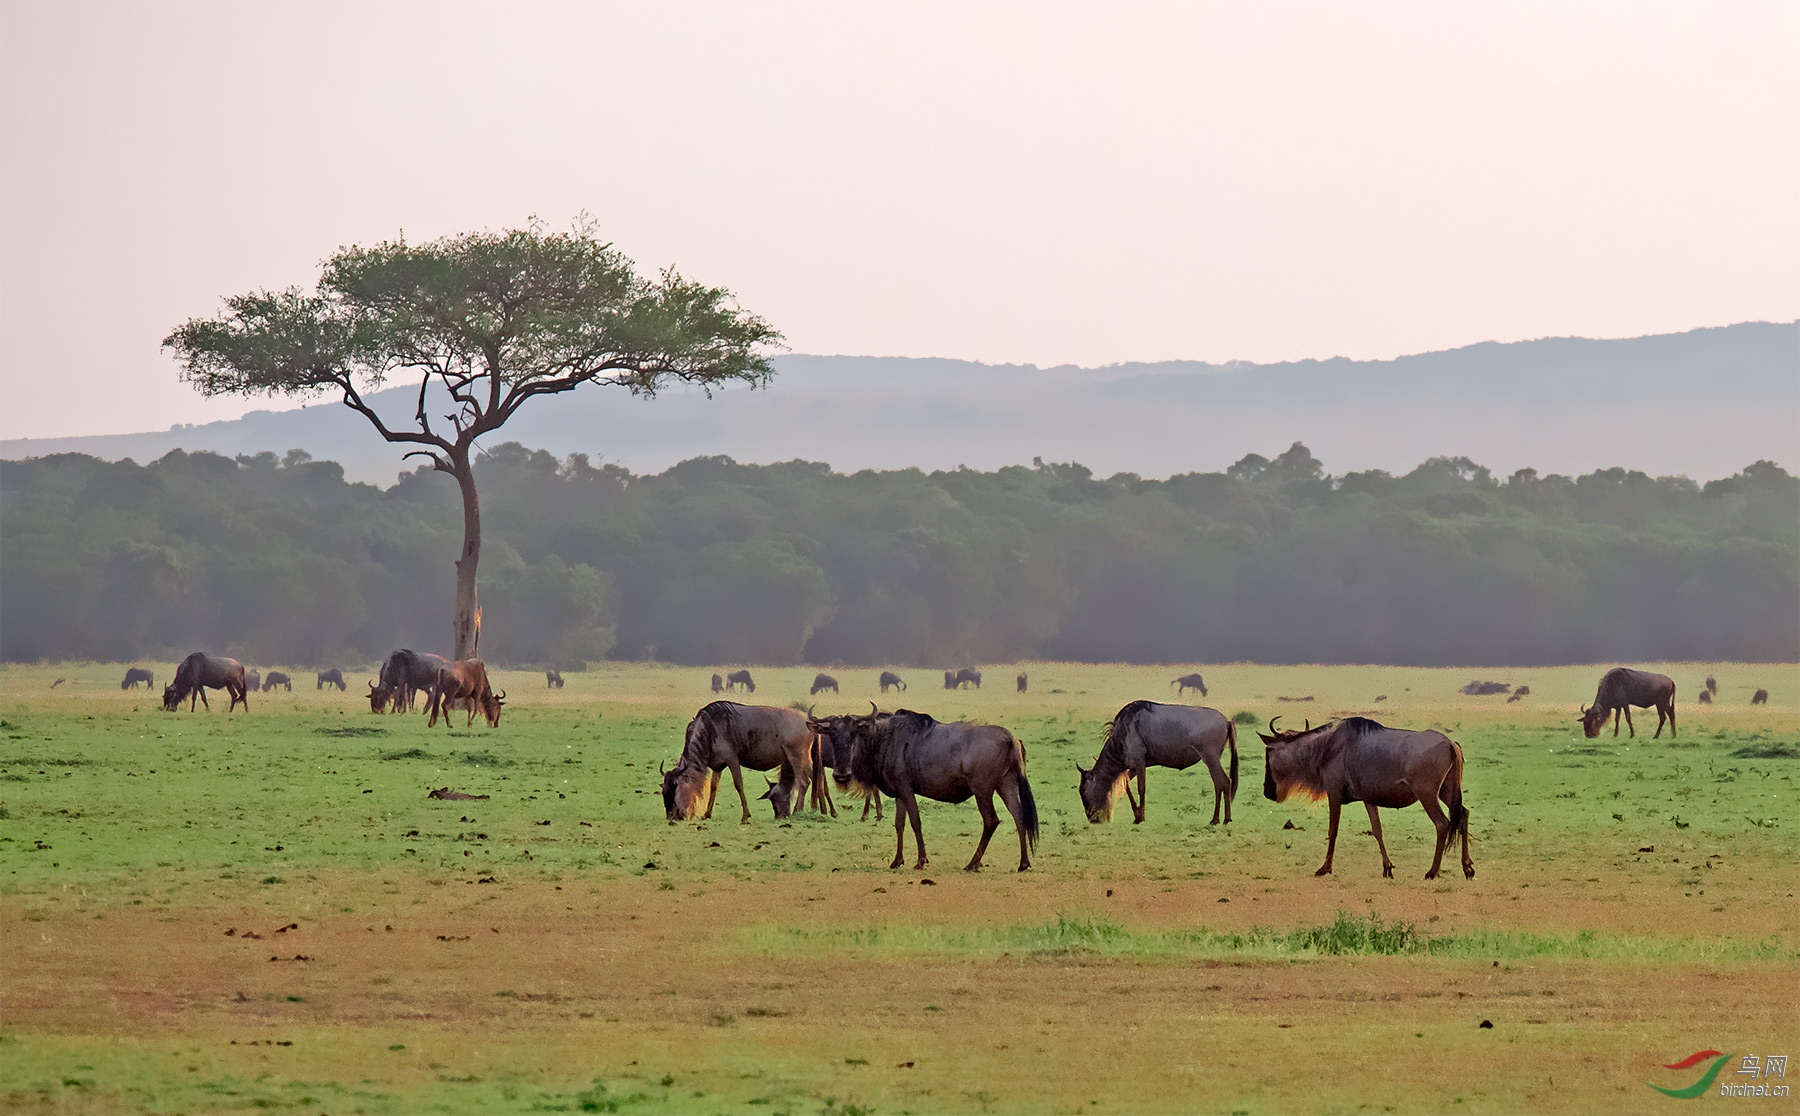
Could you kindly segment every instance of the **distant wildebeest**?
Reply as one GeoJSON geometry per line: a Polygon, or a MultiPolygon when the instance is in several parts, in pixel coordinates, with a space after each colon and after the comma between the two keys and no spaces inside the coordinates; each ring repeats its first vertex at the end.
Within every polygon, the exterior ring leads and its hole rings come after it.
{"type": "Polygon", "coordinates": [[[1718,688],[1717,682],[1715,677],[1709,675],[1705,680],[1704,686],[1709,693],[1716,696],[1718,688]]]}
{"type": "Polygon", "coordinates": [[[1108,725],[1102,748],[1092,769],[1077,768],[1079,775],[1078,790],[1090,823],[1109,822],[1115,798],[1122,789],[1132,806],[1135,824],[1144,822],[1147,803],[1145,776],[1148,765],[1184,770],[1198,762],[1207,765],[1215,790],[1215,811],[1210,824],[1219,824],[1221,803],[1224,823],[1231,822],[1231,808],[1238,785],[1238,756],[1234,724],[1217,710],[1137,700],[1122,707],[1108,725]],[[1225,749],[1230,748],[1229,774],[1221,762],[1225,749]],[[1136,798],[1131,795],[1130,780],[1135,775],[1139,786],[1136,798]]]}
{"type": "Polygon", "coordinates": [[[997,792],[1014,819],[1020,842],[1019,872],[1028,870],[1039,832],[1037,808],[1025,771],[1025,749],[1006,728],[966,723],[943,724],[922,713],[902,709],[885,718],[878,715],[829,718],[811,723],[814,729],[830,737],[837,762],[833,779],[843,789],[860,782],[896,799],[896,854],[889,868],[903,865],[906,822],[910,817],[918,855],[914,868],[923,869],[929,861],[923,841],[918,796],[956,804],[974,796],[983,821],[983,831],[975,853],[965,870],[976,871],[999,821],[992,799],[997,792]]]}
{"type": "Polygon", "coordinates": [[[1196,672],[1182,676],[1178,679],[1172,680],[1171,684],[1178,686],[1178,696],[1185,694],[1186,690],[1192,689],[1198,690],[1203,698],[1208,695],[1208,690],[1200,673],[1196,672]]]}
{"type": "Polygon", "coordinates": [[[1511,688],[1510,684],[1488,681],[1472,681],[1460,690],[1462,694],[1472,696],[1484,696],[1508,692],[1511,688]]]}
{"type": "Polygon", "coordinates": [[[396,714],[413,710],[417,694],[430,691],[441,668],[448,665],[451,660],[432,654],[415,652],[409,649],[397,649],[384,662],[377,681],[370,684],[370,697],[372,712],[381,713],[390,709],[396,714]]]}
{"type": "Polygon", "coordinates": [[[257,670],[247,668],[245,681],[247,692],[255,692],[260,690],[261,686],[261,675],[257,670]]]}
{"type": "Polygon", "coordinates": [[[833,677],[823,673],[817,673],[808,695],[816,695],[822,691],[828,689],[834,693],[839,693],[838,681],[833,677]]]}
{"type": "Polygon", "coordinates": [[[1713,694],[1703,687],[1698,690],[1697,697],[1698,704],[1713,704],[1713,694]]]}
{"type": "Polygon", "coordinates": [[[1468,813],[1462,796],[1463,754],[1459,744],[1437,731],[1392,729],[1366,718],[1352,717],[1304,730],[1277,731],[1272,718],[1269,734],[1260,734],[1266,745],[1264,794],[1270,801],[1281,802],[1293,791],[1329,800],[1329,833],[1326,860],[1314,875],[1331,874],[1341,807],[1346,803],[1363,801],[1382,857],[1384,878],[1393,876],[1393,865],[1385,849],[1377,807],[1402,808],[1418,802],[1433,822],[1437,838],[1433,863],[1425,878],[1437,878],[1444,852],[1455,835],[1461,835],[1464,878],[1473,878],[1474,868],[1469,849],[1468,813]]]}
{"type": "Polygon", "coordinates": [[[715,672],[711,677],[711,692],[716,693],[724,692],[725,687],[723,675],[715,672]]]}
{"type": "Polygon", "coordinates": [[[240,701],[248,712],[244,668],[236,659],[210,656],[202,652],[193,652],[178,666],[173,683],[165,687],[162,700],[166,711],[176,711],[181,700],[189,700],[191,713],[197,700],[211,710],[203,690],[207,688],[224,688],[231,698],[228,712],[234,711],[240,701]]]}
{"type": "Polygon", "coordinates": [[[954,671],[944,671],[944,689],[951,690],[958,688],[958,673],[954,671]]]}
{"type": "Polygon", "coordinates": [[[882,693],[887,693],[890,687],[896,688],[901,691],[905,691],[907,687],[905,683],[896,673],[889,671],[882,671],[879,677],[879,685],[882,693]]]}
{"type": "Polygon", "coordinates": [[[956,672],[955,678],[957,689],[966,684],[971,684],[979,690],[982,684],[982,676],[981,672],[972,668],[964,668],[956,672]]]}
{"type": "Polygon", "coordinates": [[[1754,693],[1751,700],[1751,705],[1762,705],[1768,703],[1769,695],[1766,689],[1759,688],[1754,693]]]}
{"type": "Polygon", "coordinates": [[[1307,695],[1302,697],[1280,696],[1275,700],[1280,702],[1297,703],[1303,703],[1312,702],[1316,700],[1314,695],[1307,695]]]}
{"type": "Polygon", "coordinates": [[[128,669],[121,685],[122,690],[134,689],[140,682],[148,688],[153,689],[153,676],[151,670],[133,667],[128,669]]]}
{"type": "Polygon", "coordinates": [[[1514,703],[1520,701],[1524,697],[1530,695],[1530,689],[1528,685],[1519,685],[1507,699],[1507,703],[1514,703]]]}
{"type": "Polygon", "coordinates": [[[464,704],[469,712],[464,727],[471,725],[476,711],[481,712],[490,727],[498,728],[506,695],[504,689],[496,695],[491,687],[483,661],[471,659],[447,663],[438,669],[430,689],[428,712],[428,728],[433,727],[441,713],[448,729],[451,703],[464,704]]]}
{"type": "Polygon", "coordinates": [[[564,687],[564,679],[559,670],[554,667],[546,667],[545,671],[547,688],[553,688],[560,689],[564,687]]]}
{"type": "Polygon", "coordinates": [[[727,675],[725,689],[729,691],[735,690],[738,686],[742,686],[748,693],[755,693],[756,686],[750,672],[745,669],[732,672],[727,675]]]}
{"type": "Polygon", "coordinates": [[[52,681],[49,688],[53,689],[61,685],[66,681],[66,677],[58,677],[52,681]]]}
{"type": "Polygon", "coordinates": [[[1582,709],[1579,719],[1588,738],[1598,737],[1610,715],[1614,722],[1614,736],[1618,736],[1619,720],[1621,715],[1633,738],[1635,731],[1629,710],[1633,706],[1642,708],[1655,707],[1658,713],[1658,726],[1653,738],[1659,737],[1666,718],[1672,737],[1676,735],[1674,700],[1675,686],[1669,676],[1619,667],[1608,671],[1601,679],[1593,705],[1582,709]]]}
{"type": "Polygon", "coordinates": [[[347,688],[341,669],[334,668],[317,673],[316,689],[321,690],[327,685],[335,685],[341,692],[347,688]]]}
{"type": "Polygon", "coordinates": [[[271,671],[264,677],[262,688],[264,692],[270,691],[279,686],[291,692],[292,684],[290,677],[283,672],[271,671]]]}
{"type": "Polygon", "coordinates": [[[1022,671],[1016,678],[1016,691],[1020,693],[1028,692],[1028,674],[1022,671]]]}
{"type": "MultiPolygon", "coordinates": [[[[662,772],[662,794],[669,822],[711,817],[722,770],[729,769],[742,806],[741,823],[749,823],[751,816],[740,770],[745,767],[760,771],[781,769],[784,782],[791,778],[794,795],[803,800],[813,778],[815,762],[814,736],[805,716],[794,710],[763,706],[749,706],[722,700],[706,704],[687,725],[682,752],[674,767],[662,772]]],[[[788,817],[793,798],[785,797],[776,803],[777,817],[788,817]]]]}

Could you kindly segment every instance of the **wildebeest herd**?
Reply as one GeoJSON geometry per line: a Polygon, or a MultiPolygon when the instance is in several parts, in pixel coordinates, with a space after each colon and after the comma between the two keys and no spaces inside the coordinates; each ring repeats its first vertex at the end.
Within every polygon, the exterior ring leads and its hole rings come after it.
{"type": "MultiPolygon", "coordinates": [[[[978,870],[1000,820],[993,798],[1005,805],[1019,838],[1019,871],[1028,869],[1040,835],[1037,801],[1026,774],[1026,747],[1006,728],[992,724],[945,722],[911,709],[830,715],[718,699],[702,707],[688,723],[675,766],[660,768],[662,801],[668,822],[710,819],[723,773],[729,769],[745,824],[753,820],[741,770],[778,773],[763,794],[779,820],[806,806],[837,816],[830,786],[864,799],[863,818],[887,796],[895,801],[896,850],[890,868],[904,864],[906,827],[912,827],[918,869],[928,865],[918,800],[975,801],[984,827],[967,869],[978,870]]],[[[1377,810],[1419,805],[1434,825],[1437,845],[1427,879],[1437,877],[1445,851],[1460,838],[1463,875],[1473,878],[1468,809],[1463,800],[1463,748],[1440,731],[1391,728],[1363,716],[1344,716],[1314,727],[1279,729],[1274,717],[1260,736],[1265,745],[1264,796],[1277,803],[1296,793],[1329,803],[1329,834],[1320,876],[1332,872],[1341,807],[1363,802],[1387,877],[1394,875],[1377,810]]],[[[1237,725],[1217,709],[1133,699],[1110,719],[1092,767],[1078,765],[1077,796],[1090,823],[1110,822],[1115,799],[1124,794],[1138,824],[1147,816],[1147,768],[1206,766],[1215,796],[1211,824],[1230,824],[1239,780],[1237,725]]],[[[429,727],[459,709],[497,729],[507,694],[491,687],[484,663],[398,649],[388,656],[367,688],[372,713],[412,711],[422,694],[429,727]]],[[[1664,675],[1620,667],[1608,671],[1578,718],[1587,737],[1598,737],[1608,720],[1635,733],[1630,708],[1656,708],[1658,738],[1665,723],[1675,735],[1674,682],[1664,675]]],[[[182,661],[162,695],[165,710],[207,704],[206,689],[224,689],[234,711],[258,685],[257,674],[234,659],[195,652],[182,661]]],[[[748,669],[710,676],[713,693],[756,689],[748,669]]],[[[945,689],[981,688],[980,670],[944,671],[945,689]]],[[[1170,681],[1180,691],[1209,692],[1197,671],[1170,681]]],[[[316,688],[346,688],[340,669],[317,671],[316,688]]],[[[262,691],[292,686],[290,676],[273,669],[260,679],[262,691]]],[[[840,692],[838,678],[819,672],[809,693],[840,692]]],[[[120,686],[154,685],[150,670],[133,667],[120,686]]],[[[881,671],[880,691],[907,689],[899,674],[881,671]]],[[[1473,682],[1463,693],[1506,693],[1504,684],[1473,682]]],[[[548,686],[560,689],[565,681],[555,667],[544,669],[548,686]]],[[[1718,682],[1707,677],[1699,701],[1711,704],[1718,682]]],[[[1767,690],[1757,689],[1751,704],[1767,703],[1767,690]]],[[[1027,675],[1019,674],[1016,689],[1027,692],[1027,675]]],[[[1530,692],[1519,686],[1508,701],[1530,692]]]]}

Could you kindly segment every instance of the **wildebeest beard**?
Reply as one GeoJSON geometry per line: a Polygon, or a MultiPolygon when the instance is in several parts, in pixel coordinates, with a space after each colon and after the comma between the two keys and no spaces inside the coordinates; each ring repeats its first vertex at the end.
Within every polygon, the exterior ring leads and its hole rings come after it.
{"type": "Polygon", "coordinates": [[[1359,736],[1370,728],[1384,727],[1373,721],[1358,716],[1302,730],[1275,730],[1271,720],[1271,734],[1259,734],[1266,744],[1264,794],[1269,801],[1282,802],[1296,791],[1315,801],[1326,796],[1326,789],[1310,776],[1322,770],[1340,744],[1339,727],[1359,736]],[[1283,773],[1278,780],[1276,767],[1283,768],[1283,773]]]}

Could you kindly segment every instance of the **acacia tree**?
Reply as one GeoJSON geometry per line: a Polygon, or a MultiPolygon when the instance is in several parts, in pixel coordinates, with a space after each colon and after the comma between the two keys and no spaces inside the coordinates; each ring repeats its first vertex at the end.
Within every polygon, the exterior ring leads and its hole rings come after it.
{"type": "Polygon", "coordinates": [[[772,375],[766,350],[781,339],[766,321],[739,308],[728,291],[687,281],[670,269],[653,278],[639,276],[633,263],[584,224],[565,234],[545,234],[540,228],[469,234],[415,246],[399,241],[341,249],[325,262],[316,291],[257,292],[230,298],[223,316],[189,320],[164,339],[183,364],[182,378],[205,395],[339,395],[389,442],[413,445],[403,457],[423,456],[460,486],[464,520],[454,613],[454,654],[458,660],[476,655],[480,620],[476,583],[481,545],[480,511],[471,458],[476,440],[502,426],[530,399],[567,392],[588,383],[610,384],[647,397],[674,381],[710,386],[736,380],[763,387],[772,375]],[[412,424],[389,423],[363,397],[391,380],[415,378],[420,385],[412,424]],[[434,382],[451,402],[437,427],[427,407],[443,405],[434,382]]]}

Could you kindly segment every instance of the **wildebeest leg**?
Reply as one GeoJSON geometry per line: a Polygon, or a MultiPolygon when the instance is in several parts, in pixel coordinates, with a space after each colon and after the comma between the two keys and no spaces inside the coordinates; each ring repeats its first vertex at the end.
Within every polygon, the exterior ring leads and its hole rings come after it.
{"type": "Polygon", "coordinates": [[[1316,877],[1331,874],[1335,850],[1335,845],[1341,808],[1341,800],[1334,794],[1328,797],[1329,809],[1329,823],[1327,856],[1323,865],[1315,873],[1316,877]]]}
{"type": "Polygon", "coordinates": [[[1139,769],[1137,773],[1138,791],[1137,800],[1133,802],[1134,814],[1134,824],[1140,824],[1145,820],[1147,804],[1147,794],[1146,783],[1147,769],[1147,765],[1139,769]]]}
{"type": "Polygon", "coordinates": [[[971,872],[978,871],[982,865],[982,859],[992,835],[999,826],[999,817],[993,806],[992,793],[976,795],[976,803],[983,820],[983,831],[975,853],[965,870],[971,872]]]}
{"type": "MultiPolygon", "coordinates": [[[[1376,841],[1382,858],[1384,878],[1393,878],[1393,865],[1387,853],[1379,819],[1377,807],[1372,803],[1365,802],[1370,822],[1372,835],[1376,841]]],[[[1440,850],[1442,841],[1440,830],[1440,850]]]]}
{"type": "Polygon", "coordinates": [[[1658,716],[1658,726],[1652,739],[1659,738],[1662,731],[1665,715],[1668,721],[1672,738],[1676,735],[1675,730],[1673,708],[1671,704],[1666,707],[1660,703],[1655,706],[1658,716]]]}
{"type": "Polygon", "coordinates": [[[1614,734],[1616,738],[1619,731],[1622,711],[1622,707],[1614,711],[1614,734]]]}
{"type": "MultiPolygon", "coordinates": [[[[1621,711],[1630,737],[1635,737],[1635,729],[1628,706],[1621,706],[1621,711]]],[[[1615,722],[1615,736],[1617,726],[1615,722]]]]}
{"type": "Polygon", "coordinates": [[[896,853],[890,865],[890,869],[899,869],[904,863],[904,835],[908,812],[903,798],[896,796],[896,853]]]}
{"type": "Polygon", "coordinates": [[[748,824],[751,820],[751,815],[741,776],[741,767],[735,761],[728,765],[742,806],[741,824],[748,824]]]}
{"type": "Polygon", "coordinates": [[[1015,823],[1020,842],[1020,864],[1018,870],[1022,872],[1030,868],[1028,837],[1026,831],[1024,810],[1017,784],[1010,780],[1002,783],[999,789],[1000,795],[1015,823]]]}
{"type": "Polygon", "coordinates": [[[917,797],[909,794],[906,804],[907,810],[910,814],[918,855],[915,865],[915,869],[924,869],[928,863],[928,858],[922,836],[922,820],[917,797]]]}
{"type": "Polygon", "coordinates": [[[1434,879],[1438,877],[1443,853],[1454,837],[1453,827],[1447,815],[1441,810],[1437,795],[1426,795],[1420,797],[1420,804],[1427,814],[1435,828],[1437,837],[1433,863],[1424,879],[1434,879]]]}
{"type": "Polygon", "coordinates": [[[719,786],[721,782],[722,770],[716,769],[711,772],[710,777],[705,784],[706,801],[702,820],[708,820],[712,817],[713,808],[719,786]]]}
{"type": "Polygon", "coordinates": [[[1226,824],[1231,823],[1230,802],[1227,795],[1230,785],[1229,777],[1216,759],[1208,757],[1206,762],[1215,790],[1215,811],[1210,824],[1219,824],[1221,808],[1223,808],[1223,819],[1226,824]]]}

